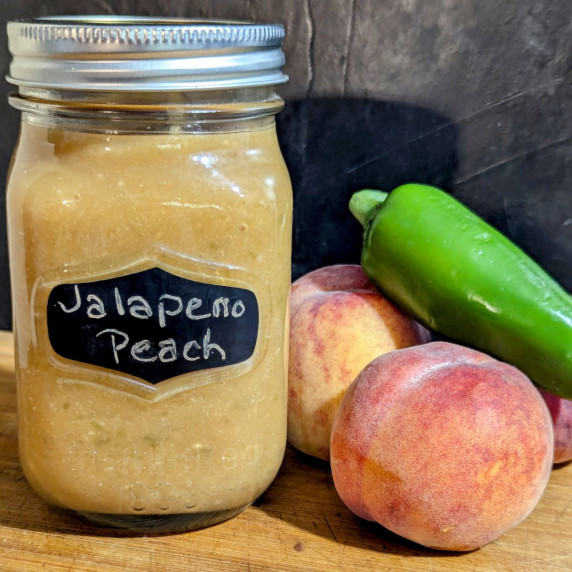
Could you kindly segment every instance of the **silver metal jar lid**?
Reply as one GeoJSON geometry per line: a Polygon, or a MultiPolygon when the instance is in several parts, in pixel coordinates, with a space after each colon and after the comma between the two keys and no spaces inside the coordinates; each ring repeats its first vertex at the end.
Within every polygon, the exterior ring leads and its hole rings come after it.
{"type": "Polygon", "coordinates": [[[66,16],[13,21],[7,24],[9,49],[13,57],[7,81],[22,87],[50,89],[105,91],[137,91],[226,89],[275,85],[286,82],[288,78],[283,74],[284,56],[281,46],[284,38],[284,28],[280,25],[262,25],[230,21],[201,21],[178,19],[112,16],[108,17],[70,17],[66,16]]]}

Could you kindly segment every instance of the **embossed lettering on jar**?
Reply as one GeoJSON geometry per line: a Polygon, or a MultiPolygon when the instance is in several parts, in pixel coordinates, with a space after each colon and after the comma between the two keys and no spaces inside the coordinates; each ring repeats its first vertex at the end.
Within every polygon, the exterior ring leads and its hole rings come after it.
{"type": "Polygon", "coordinates": [[[292,195],[289,177],[276,138],[274,115],[283,105],[274,88],[283,81],[282,26],[115,17],[102,19],[68,18],[10,22],[8,29],[13,60],[9,80],[19,86],[10,103],[22,111],[21,133],[8,184],[8,215],[19,401],[21,462],[29,483],[48,503],[77,512],[102,524],[138,530],[165,531],[197,528],[229,518],[253,502],[271,483],[282,461],[286,435],[286,323],[290,276],[292,195]]]}

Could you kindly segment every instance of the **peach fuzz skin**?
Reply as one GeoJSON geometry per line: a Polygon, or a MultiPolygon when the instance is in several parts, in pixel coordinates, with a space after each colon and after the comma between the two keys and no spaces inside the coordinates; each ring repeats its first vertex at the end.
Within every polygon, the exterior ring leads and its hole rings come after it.
{"type": "Polygon", "coordinates": [[[291,296],[288,419],[288,440],[298,450],[327,461],[329,457],[330,434],[335,412],[347,388],[363,368],[373,359],[389,351],[429,341],[429,335],[426,330],[406,316],[377,291],[367,278],[359,265],[333,265],[310,272],[292,284],[291,296]]]}
{"type": "Polygon", "coordinates": [[[483,546],[519,523],[533,510],[543,493],[549,478],[553,457],[553,431],[549,411],[537,390],[526,376],[516,369],[477,351],[446,342],[434,342],[422,346],[401,350],[379,357],[365,368],[348,390],[336,414],[331,439],[331,465],[335,486],[342,500],[358,516],[378,523],[401,536],[428,547],[445,550],[466,551],[483,546]]]}
{"type": "Polygon", "coordinates": [[[572,401],[556,396],[540,388],[540,393],[546,402],[552,418],[554,430],[554,464],[560,464],[572,461],[572,401]]]}

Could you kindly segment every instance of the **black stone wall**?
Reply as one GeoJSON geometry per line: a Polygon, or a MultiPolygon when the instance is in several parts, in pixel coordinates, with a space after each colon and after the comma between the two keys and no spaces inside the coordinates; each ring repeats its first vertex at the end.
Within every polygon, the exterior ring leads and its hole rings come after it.
{"type": "MultiPolygon", "coordinates": [[[[285,46],[290,83],[281,90],[288,106],[278,119],[279,135],[294,184],[295,204],[293,271],[295,277],[323,264],[359,261],[361,230],[346,208],[353,190],[367,186],[389,190],[402,182],[417,181],[443,186],[522,246],[568,289],[572,289],[572,72],[572,3],[568,0],[302,0],[3,0],[1,11],[0,53],[3,75],[8,71],[9,60],[4,23],[9,19],[58,14],[127,14],[230,18],[283,23],[288,31],[285,46]]],[[[3,82],[0,95],[0,173],[4,179],[18,128],[18,113],[7,105],[6,95],[12,88],[3,82]]],[[[0,201],[0,329],[11,326],[3,195],[0,201]]]]}

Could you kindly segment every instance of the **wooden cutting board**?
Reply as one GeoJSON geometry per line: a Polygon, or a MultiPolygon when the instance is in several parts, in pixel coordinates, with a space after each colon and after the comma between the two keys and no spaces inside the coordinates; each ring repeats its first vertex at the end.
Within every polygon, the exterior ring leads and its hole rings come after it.
{"type": "Polygon", "coordinates": [[[157,536],[119,533],[109,529],[100,529],[49,507],[30,489],[19,467],[16,436],[17,418],[12,342],[11,334],[0,331],[0,572],[52,571],[56,572],[208,572],[212,571],[289,572],[347,571],[352,572],[436,572],[440,571],[561,572],[572,569],[572,464],[555,469],[542,500],[528,519],[496,541],[476,551],[458,554],[429,550],[400,538],[377,525],[358,519],[339,501],[327,465],[289,449],[278,477],[261,499],[239,516],[222,524],[194,532],[157,536]]]}

